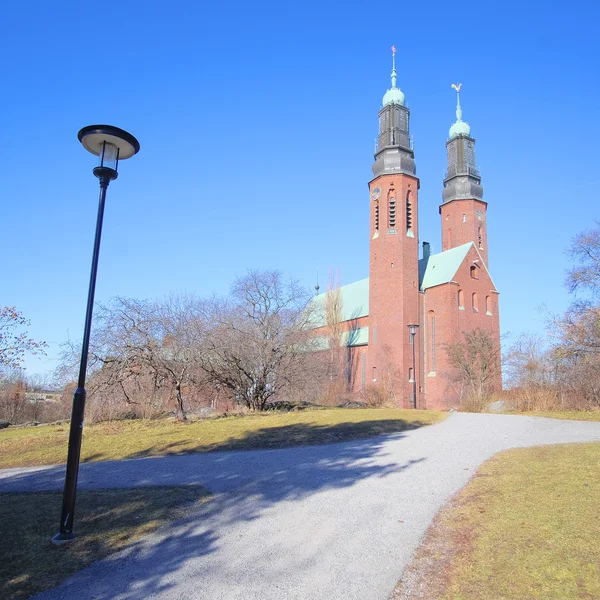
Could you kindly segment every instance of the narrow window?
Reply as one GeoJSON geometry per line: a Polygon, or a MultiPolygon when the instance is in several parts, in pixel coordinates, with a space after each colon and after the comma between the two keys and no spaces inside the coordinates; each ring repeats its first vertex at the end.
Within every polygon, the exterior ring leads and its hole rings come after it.
{"type": "Polygon", "coordinates": [[[411,367],[409,367],[409,379],[408,377],[409,382],[413,382],[413,368],[411,367]]]}
{"type": "Polygon", "coordinates": [[[429,329],[428,341],[430,342],[429,347],[429,362],[430,364],[429,369],[430,373],[435,373],[436,369],[436,342],[435,319],[435,315],[434,311],[429,311],[428,315],[429,329]]]}
{"type": "Polygon", "coordinates": [[[466,223],[467,219],[467,218],[466,214],[463,214],[462,217],[462,222],[465,223],[466,223]]]}
{"type": "Polygon", "coordinates": [[[486,314],[488,315],[492,315],[491,307],[491,303],[490,296],[486,296],[485,300],[486,310],[486,314]]]}
{"type": "Polygon", "coordinates": [[[479,279],[478,274],[478,270],[476,266],[471,266],[470,269],[470,275],[472,279],[479,279]]]}
{"type": "Polygon", "coordinates": [[[473,312],[478,313],[478,300],[477,295],[478,294],[474,293],[472,295],[472,306],[473,312]]]}
{"type": "Polygon", "coordinates": [[[388,208],[389,212],[388,216],[389,222],[389,228],[395,228],[396,226],[396,207],[395,198],[391,197],[389,200],[388,208]]]}
{"type": "Polygon", "coordinates": [[[464,294],[462,290],[459,290],[458,293],[458,306],[459,310],[464,310],[464,294]]]}
{"type": "Polygon", "coordinates": [[[406,198],[406,224],[407,232],[410,232],[412,229],[412,204],[410,198],[410,189],[407,193],[406,198]]]}
{"type": "Polygon", "coordinates": [[[372,381],[375,382],[377,380],[376,375],[376,367],[372,367],[372,381]]]}
{"type": "Polygon", "coordinates": [[[478,245],[479,249],[483,249],[482,240],[482,234],[481,227],[479,227],[478,230],[478,245]]]}
{"type": "Polygon", "coordinates": [[[379,232],[379,204],[378,200],[375,204],[374,210],[375,230],[379,232]]]}

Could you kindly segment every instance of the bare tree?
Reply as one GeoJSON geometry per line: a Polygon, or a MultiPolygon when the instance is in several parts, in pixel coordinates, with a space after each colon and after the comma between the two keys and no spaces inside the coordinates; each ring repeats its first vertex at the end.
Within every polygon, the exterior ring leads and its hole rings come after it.
{"type": "Polygon", "coordinates": [[[27,409],[26,390],[26,384],[22,372],[16,369],[9,371],[5,371],[5,374],[0,381],[0,420],[13,424],[21,423],[25,418],[27,409]]]}
{"type": "Polygon", "coordinates": [[[346,369],[347,349],[343,344],[344,329],[343,314],[343,303],[341,291],[339,273],[332,269],[329,273],[328,284],[324,303],[325,323],[327,330],[328,357],[327,372],[327,397],[337,400],[346,389],[346,369]]]}
{"type": "Polygon", "coordinates": [[[463,332],[463,340],[455,343],[446,345],[445,348],[451,370],[450,378],[462,392],[463,399],[466,397],[471,405],[481,407],[486,401],[490,393],[495,391],[495,385],[500,376],[500,349],[489,332],[479,329],[463,332]]]}
{"type": "Polygon", "coordinates": [[[309,294],[294,281],[284,281],[281,274],[276,271],[249,271],[247,275],[236,280],[229,298],[225,299],[214,298],[205,304],[203,322],[210,324],[203,342],[205,351],[202,355],[201,364],[210,382],[228,389],[236,401],[253,410],[263,410],[268,401],[278,396],[304,378],[311,377],[304,368],[311,344],[309,334],[311,320],[308,308],[309,294]]]}
{"type": "Polygon", "coordinates": [[[596,227],[580,233],[573,239],[570,247],[567,251],[568,256],[574,261],[575,265],[567,272],[566,281],[567,286],[571,292],[583,290],[590,291],[593,295],[597,295],[600,290],[600,222],[596,222],[596,227]]]}
{"type": "Polygon", "coordinates": [[[46,343],[37,341],[27,336],[27,332],[22,330],[30,325],[30,321],[23,316],[23,314],[14,307],[0,307],[0,369],[5,368],[21,368],[24,358],[27,353],[35,355],[38,354],[45,354],[46,343]]]}
{"type": "MultiPolygon", "coordinates": [[[[91,401],[103,398],[104,419],[119,412],[122,405],[130,407],[136,412],[154,412],[161,405],[165,392],[175,407],[177,419],[186,420],[185,389],[194,384],[194,377],[199,371],[198,357],[203,329],[199,322],[198,300],[191,296],[172,296],[161,303],[116,297],[107,305],[98,307],[90,348],[89,368],[90,374],[88,395],[91,401]],[[154,410],[147,410],[149,403],[154,410]]],[[[70,374],[76,363],[77,348],[69,344],[63,353],[62,370],[70,374]]]]}

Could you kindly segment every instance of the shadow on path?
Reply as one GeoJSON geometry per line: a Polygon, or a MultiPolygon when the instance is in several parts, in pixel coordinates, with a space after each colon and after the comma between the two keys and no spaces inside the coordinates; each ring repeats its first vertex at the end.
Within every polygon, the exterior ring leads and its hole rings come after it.
{"type": "MultiPolygon", "coordinates": [[[[190,516],[135,544],[128,549],[81,572],[61,586],[40,595],[40,599],[80,597],[102,600],[145,598],[163,593],[180,584],[178,573],[183,566],[200,557],[214,554],[213,560],[194,561],[195,597],[201,598],[205,580],[216,573],[232,570],[231,547],[225,564],[219,551],[222,534],[234,530],[240,523],[257,521],[279,503],[290,502],[290,512],[296,509],[292,503],[327,490],[350,487],[368,478],[381,478],[400,472],[425,459],[419,458],[400,464],[391,460],[382,448],[389,436],[343,443],[251,452],[203,453],[124,461],[88,463],[81,466],[79,487],[92,489],[162,485],[203,485],[215,494],[214,499],[203,505],[195,507],[190,516]]],[[[221,445],[230,448],[245,442],[264,445],[308,438],[331,442],[347,439],[350,432],[362,437],[372,430],[372,424],[346,423],[333,426],[290,425],[280,428],[275,442],[272,430],[266,429],[251,433],[245,440],[231,440],[221,445]]],[[[16,474],[0,481],[0,491],[23,489],[61,489],[64,470],[61,466],[16,474]]],[[[236,539],[234,561],[239,560],[239,569],[248,568],[248,561],[259,560],[253,569],[260,569],[262,546],[274,543],[272,539],[236,539]]],[[[398,423],[380,420],[378,427],[398,432],[398,423]]],[[[404,434],[396,433],[392,438],[401,439],[404,434]]]]}

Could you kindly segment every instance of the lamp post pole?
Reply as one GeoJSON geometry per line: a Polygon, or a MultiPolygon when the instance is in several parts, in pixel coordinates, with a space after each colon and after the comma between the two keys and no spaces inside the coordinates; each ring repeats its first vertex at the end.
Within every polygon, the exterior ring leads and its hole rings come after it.
{"type": "Polygon", "coordinates": [[[53,543],[60,544],[74,539],[73,527],[84,418],[86,395],[85,385],[98,264],[106,195],[108,184],[118,176],[117,170],[119,158],[128,158],[139,152],[139,142],[128,133],[115,127],[98,125],[84,128],[79,132],[79,139],[88,150],[100,157],[100,165],[93,169],[93,173],[99,180],[100,192],[86,312],[77,388],[74,394],[70,427],[66,471],[59,531],[52,539],[53,543]]]}
{"type": "Polygon", "coordinates": [[[412,324],[408,326],[411,335],[412,347],[412,368],[413,390],[412,398],[413,402],[413,408],[416,409],[417,407],[417,392],[416,371],[415,348],[415,341],[416,331],[419,326],[416,324],[412,324]]]}

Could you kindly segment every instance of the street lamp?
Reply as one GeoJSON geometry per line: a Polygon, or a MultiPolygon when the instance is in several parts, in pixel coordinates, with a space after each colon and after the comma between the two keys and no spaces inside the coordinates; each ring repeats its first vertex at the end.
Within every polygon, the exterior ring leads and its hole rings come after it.
{"type": "Polygon", "coordinates": [[[416,409],[417,407],[417,394],[415,354],[415,338],[417,330],[420,325],[414,324],[409,324],[408,326],[411,337],[412,349],[412,368],[413,390],[413,408],[416,409]]]}
{"type": "Polygon", "coordinates": [[[52,538],[53,543],[59,544],[74,539],[73,526],[85,404],[86,396],[85,384],[97,270],[106,193],[109,183],[117,178],[118,161],[130,158],[139,151],[140,145],[136,138],[124,130],[108,125],[93,125],[85,127],[79,131],[78,138],[86,150],[99,157],[99,164],[93,170],[94,175],[99,179],[100,193],[86,314],[77,389],[74,394],[68,446],[67,462],[59,533],[52,538]]]}

